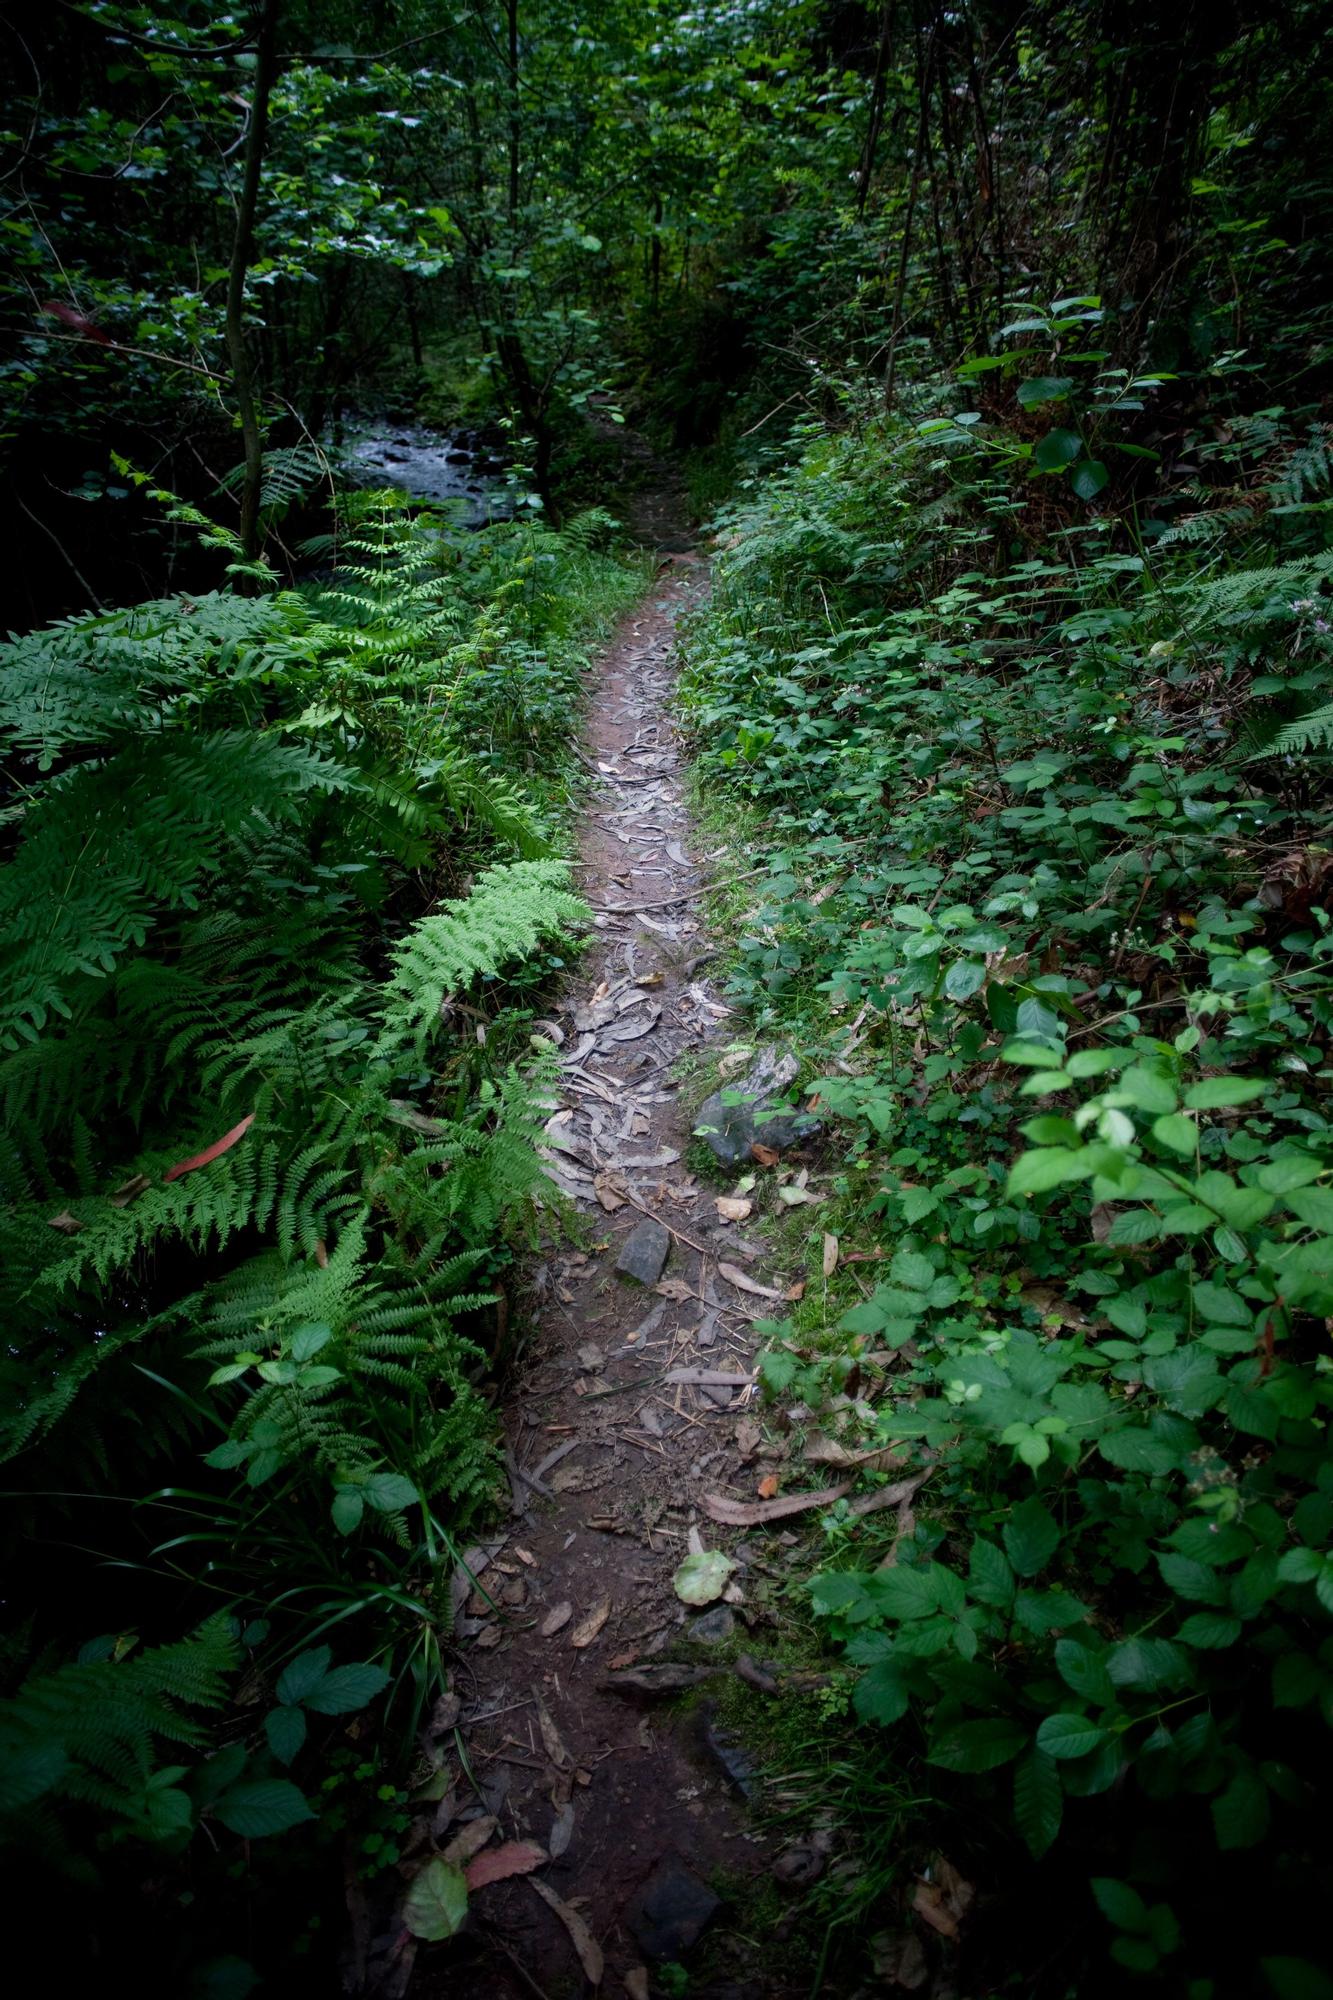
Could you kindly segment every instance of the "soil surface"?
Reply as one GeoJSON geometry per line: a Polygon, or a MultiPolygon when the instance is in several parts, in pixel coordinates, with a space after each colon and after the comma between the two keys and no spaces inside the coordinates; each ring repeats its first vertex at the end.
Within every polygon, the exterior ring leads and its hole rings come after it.
{"type": "Polygon", "coordinates": [[[768,1873],[773,1856],[746,1807],[754,1783],[741,1752],[713,1723],[707,1680],[689,1709],[616,1676],[660,1680],[719,1665],[716,1632],[751,1644],[745,1549],[722,1604],[700,1613],[676,1596],[672,1577],[691,1549],[730,1542],[701,1509],[706,1492],[752,1500],[760,1475],[752,1320],[773,1306],[722,1276],[720,1265],[768,1284],[760,1246],[716,1210],[717,1189],[688,1170],[692,1120],[679,1075],[692,1052],[734,1041],[738,1028],[708,977],[713,952],[698,906],[711,859],[694,848],[670,717],[677,617],[707,585],[697,556],[660,554],[657,582],[600,657],[583,730],[584,758],[593,774],[581,834],[581,887],[596,912],[596,936],[547,1025],[561,1067],[547,1127],[549,1171],[586,1219],[585,1249],[556,1245],[530,1271],[535,1327],[526,1367],[510,1394],[507,1439],[512,1499],[508,1529],[470,1552],[456,1585],[454,1694],[436,1713],[438,1741],[452,1722],[461,1756],[445,1758],[449,1788],[436,1813],[436,1842],[536,1843],[545,1857],[534,1870],[473,1890],[468,1930],[447,1943],[417,1947],[412,2000],[464,1993],[502,2000],[587,1993],[602,1955],[602,1993],[634,1999],[681,1990],[668,1965],[687,1964],[693,2000],[780,2000],[787,1990],[772,1970],[772,1941],[747,1934],[745,1883],[768,1873]],[[616,1271],[627,1242],[649,1216],[667,1228],[670,1248],[660,1279],[649,1264],[646,1285],[616,1271]]]}

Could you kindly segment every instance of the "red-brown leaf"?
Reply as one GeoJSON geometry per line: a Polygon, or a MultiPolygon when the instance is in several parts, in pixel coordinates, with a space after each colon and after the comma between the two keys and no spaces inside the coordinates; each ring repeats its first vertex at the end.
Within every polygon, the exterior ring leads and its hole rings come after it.
{"type": "Polygon", "coordinates": [[[172,1166],[163,1177],[165,1182],[170,1182],[188,1173],[207,1165],[227,1151],[239,1141],[253,1122],[255,1115],[253,1111],[204,1151],[172,1166]]]}
{"type": "Polygon", "coordinates": [[[491,1883],[519,1874],[526,1874],[547,1862],[549,1856],[540,1846],[528,1841],[517,1841],[483,1851],[466,1867],[465,1878],[469,1891],[475,1891],[491,1883]]]}

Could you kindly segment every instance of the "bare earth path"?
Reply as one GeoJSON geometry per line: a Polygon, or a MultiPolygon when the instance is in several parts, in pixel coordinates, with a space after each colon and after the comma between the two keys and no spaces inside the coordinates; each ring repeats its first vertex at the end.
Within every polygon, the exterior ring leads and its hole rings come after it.
{"type": "MultiPolygon", "coordinates": [[[[760,1946],[745,1934],[745,1880],[767,1871],[770,1856],[748,1820],[745,1766],[712,1721],[708,1694],[685,1716],[607,1679],[630,1668],[670,1677],[672,1660],[717,1663],[671,1585],[695,1529],[712,1542],[697,1497],[724,1486],[754,1450],[749,1362],[754,1343],[746,1296],[718,1277],[718,1259],[745,1266],[758,1249],[718,1219],[711,1195],[685,1165],[690,1123],[673,1072],[682,1056],[728,1034],[727,1010],[707,981],[710,951],[696,901],[704,872],[693,848],[669,714],[677,617],[707,582],[703,564],[686,554],[665,559],[657,583],[602,654],[582,740],[595,773],[581,837],[582,889],[597,911],[597,933],[555,1016],[561,1078],[549,1126],[551,1170],[587,1218],[587,1250],[555,1247],[533,1272],[537,1325],[529,1362],[509,1401],[512,1527],[473,1555],[481,1582],[458,1610],[457,1729],[466,1754],[443,1843],[493,1817],[493,1842],[532,1840],[553,1857],[537,1871],[477,1890],[468,1934],[418,1956],[413,1995],[558,1996],[587,1992],[601,1952],[606,1995],[664,1993],[653,1966],[686,1959],[707,1969],[688,1988],[700,2000],[775,2000],[782,1984],[753,1970],[760,1946]],[[616,1273],[617,1259],[646,1214],[667,1225],[671,1247],[661,1282],[644,1287],[616,1273]]],[[[745,1567],[705,1631],[732,1625],[745,1642],[745,1567]]]]}

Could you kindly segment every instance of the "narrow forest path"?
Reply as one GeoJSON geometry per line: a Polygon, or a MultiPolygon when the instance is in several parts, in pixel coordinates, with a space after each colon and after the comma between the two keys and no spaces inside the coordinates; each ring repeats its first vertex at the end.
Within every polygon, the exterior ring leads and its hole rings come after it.
{"type": "Polygon", "coordinates": [[[458,1610],[457,1728],[467,1754],[445,1842],[496,1820],[491,1840],[533,1841],[552,1857],[547,1866],[476,1891],[468,1933],[419,1957],[412,1995],[561,1996],[586,1992],[603,1956],[602,1993],[634,1999],[682,1989],[653,1968],[687,1960],[699,2000],[774,2000],[783,1990],[745,1929],[746,1886],[772,1859],[748,1818],[744,1761],[715,1724],[707,1683],[690,1709],[670,1712],[660,1696],[719,1666],[718,1637],[743,1638],[744,1567],[724,1603],[698,1620],[675,1595],[671,1579],[706,1519],[695,1507],[700,1493],[734,1475],[755,1449],[749,1301],[717,1277],[717,1259],[744,1264],[761,1252],[718,1218],[712,1193],[686,1166],[691,1123],[678,1078],[683,1059],[728,1035],[728,1010],[707,978],[711,953],[698,902],[707,866],[695,850],[671,720],[676,619],[708,584],[705,563],[687,553],[662,557],[654,586],[599,659],[582,738],[594,774],[580,832],[581,887],[596,912],[596,936],[559,1001],[559,1097],[548,1125],[551,1171],[587,1220],[587,1248],[557,1247],[531,1271],[536,1335],[508,1406],[507,1445],[513,1495],[510,1527],[470,1556],[479,1581],[458,1610]]]}

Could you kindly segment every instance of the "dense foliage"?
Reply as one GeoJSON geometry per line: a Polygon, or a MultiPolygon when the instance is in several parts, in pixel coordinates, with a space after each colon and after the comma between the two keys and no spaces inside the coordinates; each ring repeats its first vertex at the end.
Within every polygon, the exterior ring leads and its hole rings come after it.
{"type": "MultiPolygon", "coordinates": [[[[388,1688],[387,1740],[401,1739],[438,1685],[440,1612],[458,1536],[491,1490],[494,1446],[482,1381],[504,1351],[504,1272],[548,1184],[534,1149],[543,1066],[523,1034],[522,983],[583,914],[550,845],[583,646],[638,587],[637,573],[587,549],[605,527],[591,519],[565,537],[515,523],[470,536],[373,499],[351,509],[332,583],[247,597],[221,591],[80,617],[10,643],[0,664],[0,738],[12,787],[0,965],[5,1389],[0,1441],[12,1486],[6,1552],[11,1600],[24,1614],[5,1634],[14,1698],[0,1713],[8,1770],[0,1824],[11,1868],[71,1871],[98,1890],[89,1943],[104,1952],[126,1920],[116,1889],[144,1841],[182,1859],[206,1821],[221,1880],[194,1948],[236,1939],[235,1895],[252,1893],[217,1831],[253,1840],[313,1819],[301,1781],[307,1719],[346,1713],[388,1688]],[[237,1731],[247,1681],[276,1688],[276,1708],[237,1731]]],[[[165,1976],[180,1980],[187,1933],[163,1932],[165,1976]]]]}

